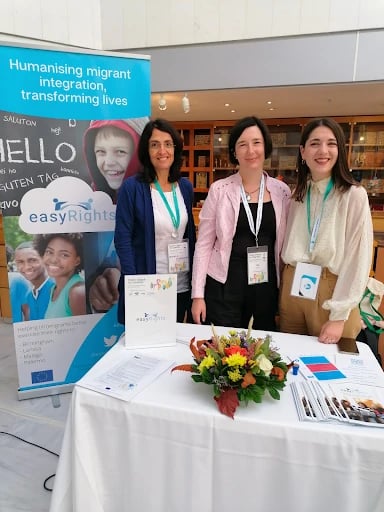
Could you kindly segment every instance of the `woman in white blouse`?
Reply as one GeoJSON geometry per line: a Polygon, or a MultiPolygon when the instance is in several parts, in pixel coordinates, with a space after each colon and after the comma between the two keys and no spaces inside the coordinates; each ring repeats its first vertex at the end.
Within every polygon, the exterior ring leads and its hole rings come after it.
{"type": "Polygon", "coordinates": [[[317,336],[321,343],[337,343],[342,336],[355,338],[360,330],[360,318],[358,306],[366,286],[371,264],[373,235],[371,216],[367,194],[364,188],[355,182],[348,168],[344,134],[340,125],[330,118],[319,118],[310,121],[303,129],[297,165],[298,172],[297,185],[292,197],[285,240],[282,251],[282,259],[285,264],[280,292],[280,330],[284,332],[317,336]]]}

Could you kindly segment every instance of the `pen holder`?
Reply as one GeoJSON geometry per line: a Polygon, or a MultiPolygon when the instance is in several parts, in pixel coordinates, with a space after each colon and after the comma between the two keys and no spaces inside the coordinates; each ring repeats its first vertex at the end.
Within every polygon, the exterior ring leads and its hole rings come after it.
{"type": "Polygon", "coordinates": [[[292,367],[292,371],[293,375],[297,375],[299,370],[299,365],[298,363],[294,363],[292,367]]]}

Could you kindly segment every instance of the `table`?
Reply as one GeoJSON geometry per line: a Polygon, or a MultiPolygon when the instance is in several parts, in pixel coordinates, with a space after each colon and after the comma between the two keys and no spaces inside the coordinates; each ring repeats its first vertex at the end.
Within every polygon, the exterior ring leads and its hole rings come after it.
{"type": "MultiPolygon", "coordinates": [[[[193,383],[189,373],[168,371],[130,402],[126,402],[78,386],[74,389],[55,481],[50,512],[57,512],[181,512],[246,512],[253,510],[268,512],[281,509],[285,512],[344,512],[382,512],[384,508],[384,429],[368,427],[299,422],[289,386],[283,391],[280,402],[265,398],[263,403],[239,407],[233,420],[219,413],[213,398],[211,386],[193,383]]],[[[332,357],[337,347],[318,343],[313,337],[273,333],[273,339],[283,354],[322,354],[332,357]]],[[[179,363],[190,361],[189,347],[178,343],[176,347],[147,349],[151,355],[173,359],[179,363]]],[[[204,326],[178,324],[178,337],[205,338],[211,330],[204,326]]],[[[106,369],[116,364],[125,348],[120,342],[112,348],[98,364],[106,369]]],[[[367,358],[374,358],[369,348],[359,342],[360,353],[367,358]]],[[[227,328],[217,328],[219,333],[228,332],[227,328]]],[[[297,378],[290,374],[289,380],[297,378]]]]}

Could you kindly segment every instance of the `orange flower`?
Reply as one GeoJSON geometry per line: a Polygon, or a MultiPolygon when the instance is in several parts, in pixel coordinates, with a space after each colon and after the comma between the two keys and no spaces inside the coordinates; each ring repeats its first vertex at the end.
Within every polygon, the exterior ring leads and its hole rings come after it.
{"type": "Polygon", "coordinates": [[[254,385],[256,383],[256,379],[252,373],[251,372],[247,372],[242,381],[241,386],[242,388],[246,388],[250,385],[254,385]]]}
{"type": "Polygon", "coordinates": [[[239,354],[243,356],[247,356],[248,354],[248,352],[246,348],[243,348],[237,345],[231,345],[233,346],[226,347],[224,350],[226,356],[230,356],[235,354],[239,354]]]}
{"type": "Polygon", "coordinates": [[[285,372],[280,367],[274,366],[271,371],[271,375],[275,375],[276,376],[278,381],[283,381],[285,378],[285,372]]]}

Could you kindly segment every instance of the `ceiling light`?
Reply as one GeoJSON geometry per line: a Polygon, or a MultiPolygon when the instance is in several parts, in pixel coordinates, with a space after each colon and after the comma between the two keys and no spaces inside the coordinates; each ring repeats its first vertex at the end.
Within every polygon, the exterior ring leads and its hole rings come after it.
{"type": "Polygon", "coordinates": [[[270,111],[274,111],[276,109],[274,107],[270,107],[269,109],[270,111]]]}
{"type": "Polygon", "coordinates": [[[231,111],[231,113],[235,113],[236,112],[233,108],[231,111]]]}
{"type": "Polygon", "coordinates": [[[167,109],[167,104],[165,98],[161,94],[158,105],[159,110],[164,111],[167,109]]]}
{"type": "Polygon", "coordinates": [[[272,104],[272,101],[268,100],[270,101],[267,101],[267,104],[270,105],[272,104]]]}
{"type": "Polygon", "coordinates": [[[187,98],[187,93],[185,93],[183,98],[182,99],[182,107],[185,114],[186,112],[186,114],[190,112],[190,102],[188,96],[187,98]]]}
{"type": "Polygon", "coordinates": [[[225,107],[229,107],[229,103],[225,103],[224,105],[225,107]]]}

